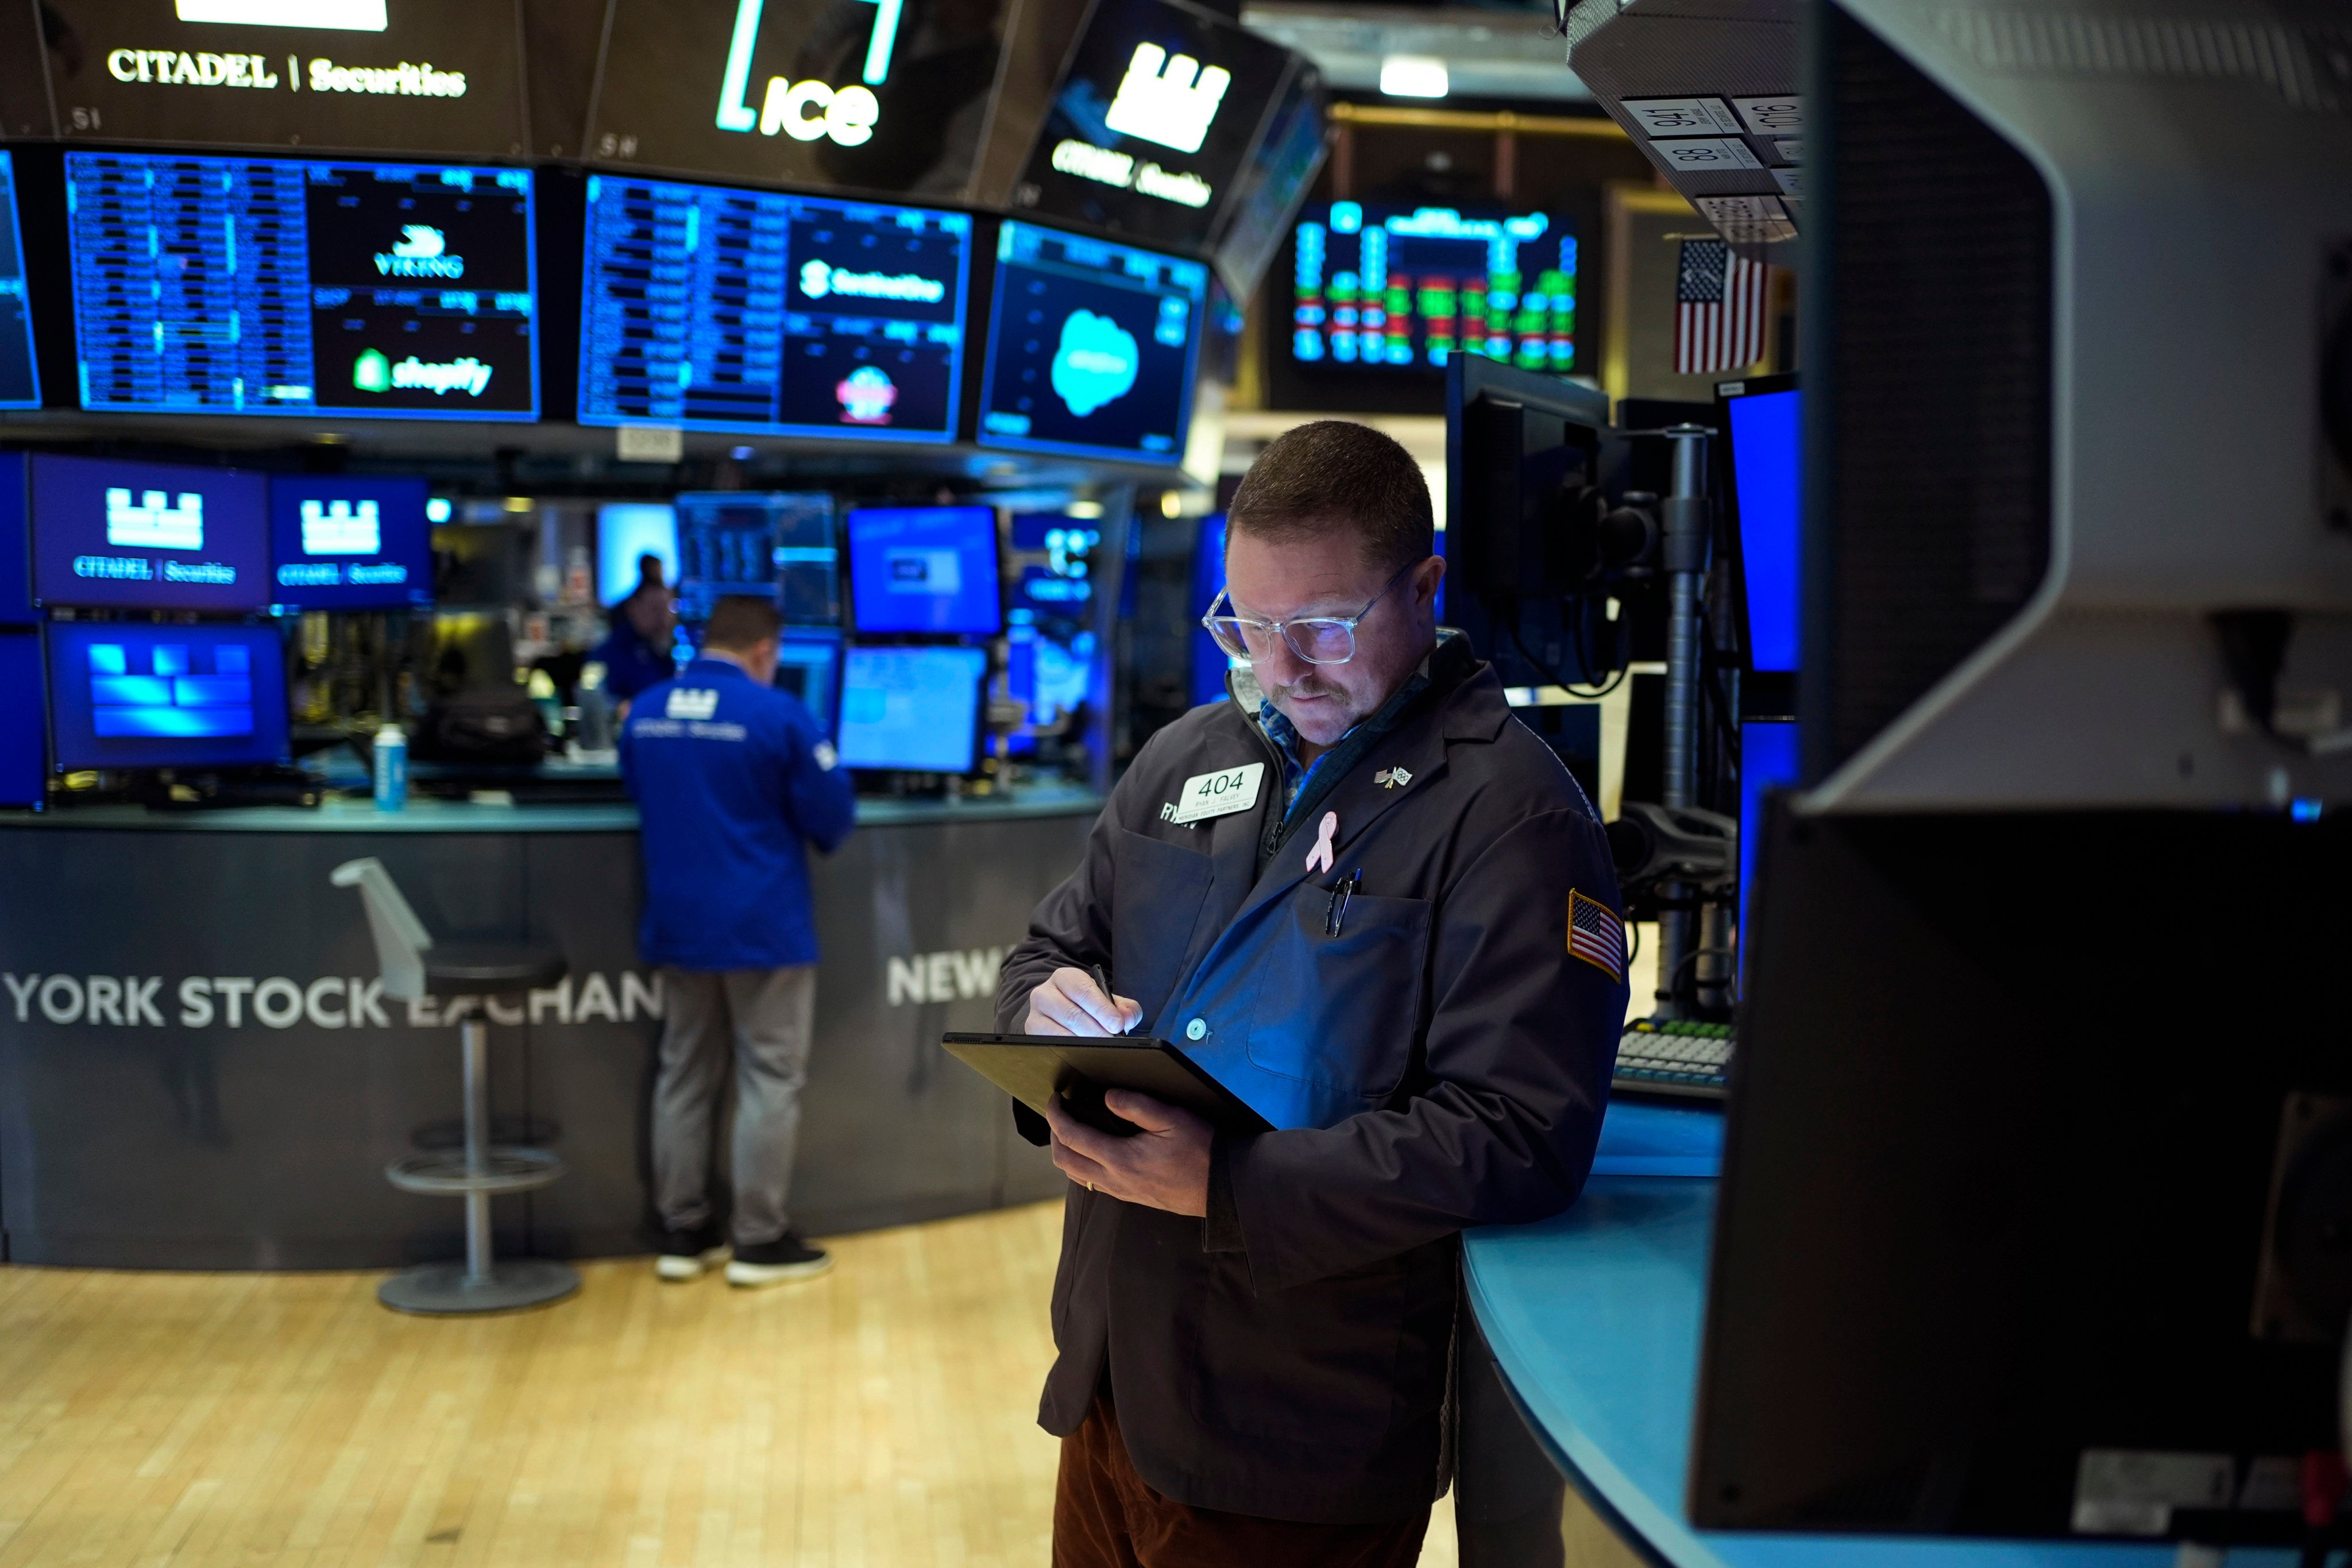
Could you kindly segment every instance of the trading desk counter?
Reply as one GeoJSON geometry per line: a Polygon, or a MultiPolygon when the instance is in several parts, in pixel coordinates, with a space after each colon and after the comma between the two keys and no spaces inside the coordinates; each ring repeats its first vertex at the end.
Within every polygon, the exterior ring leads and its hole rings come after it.
{"type": "MultiPolygon", "coordinates": [[[[1619,1103],[1611,1110],[1593,1180],[1575,1207],[1548,1222],[1474,1231],[1465,1237],[1465,1284],[1485,1351],[1465,1356],[1463,1435],[1456,1507],[1465,1568],[1526,1568],[1643,1563],[1708,1568],[2174,1568],[2172,1546],[1701,1532],[1685,1522],[1683,1506],[1717,1186],[1711,1176],[1721,1125],[1714,1113],[1619,1103]]],[[[2228,1556],[2231,1568],[2290,1568],[2294,1552],[2237,1550],[2228,1556]]]]}
{"type": "MultiPolygon", "coordinates": [[[[646,1109],[663,1003],[660,978],[635,953],[640,887],[635,810],[625,804],[500,805],[415,800],[403,814],[380,815],[367,802],[176,814],[105,805],[0,817],[0,1255],[15,1262],[203,1268],[383,1267],[460,1252],[457,1205],[394,1190],[382,1173],[394,1157],[459,1142],[457,1032],[443,1005],[384,999],[358,895],[327,880],[342,860],[379,857],[436,937],[554,941],[572,972],[491,1029],[492,1101],[498,1140],[550,1145],[569,1167],[553,1187],[496,1204],[500,1249],[569,1258],[640,1252],[647,1244],[646,1109]]],[[[996,968],[1037,900],[1076,864],[1100,798],[1069,791],[992,800],[861,803],[858,833],[814,868],[823,965],[794,1194],[795,1224],[815,1233],[905,1222],[1052,1195],[1062,1183],[1044,1153],[1013,1136],[1002,1095],[938,1049],[943,1030],[991,1027],[996,968]]]]}

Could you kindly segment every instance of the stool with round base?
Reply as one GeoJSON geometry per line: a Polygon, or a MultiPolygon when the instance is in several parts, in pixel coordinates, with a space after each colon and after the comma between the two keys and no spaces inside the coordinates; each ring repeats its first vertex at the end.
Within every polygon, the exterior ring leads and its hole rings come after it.
{"type": "MultiPolygon", "coordinates": [[[[459,1315],[517,1310],[558,1301],[580,1289],[578,1273],[565,1264],[547,1259],[494,1259],[489,1200],[541,1188],[564,1174],[562,1161],[545,1149],[490,1144],[487,1062],[488,1023],[478,1012],[460,1024],[465,1138],[462,1153],[419,1153],[392,1161],[384,1170],[393,1185],[419,1194],[462,1197],[465,1205],[466,1259],[416,1266],[387,1279],[378,1289],[379,1301],[392,1310],[423,1315],[459,1315]]],[[[338,866],[331,876],[336,886],[359,886],[383,971],[385,995],[398,997],[437,996],[517,997],[561,980],[569,967],[562,952],[551,947],[521,944],[440,945],[433,943],[379,861],[372,858],[338,866]]]]}

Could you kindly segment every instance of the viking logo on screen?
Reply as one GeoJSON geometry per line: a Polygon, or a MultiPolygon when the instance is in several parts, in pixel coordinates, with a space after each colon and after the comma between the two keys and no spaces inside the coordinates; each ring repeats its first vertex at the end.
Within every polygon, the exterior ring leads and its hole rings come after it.
{"type": "Polygon", "coordinates": [[[943,301],[948,291],[944,282],[910,274],[889,275],[837,268],[819,259],[812,259],[800,268],[799,281],[802,293],[814,300],[835,296],[934,304],[943,301]]]}
{"type": "Polygon", "coordinates": [[[1202,67],[1196,59],[1181,54],[1171,58],[1164,48],[1150,43],[1138,44],[1104,122],[1109,130],[1188,153],[1198,153],[1231,82],[1231,73],[1220,66],[1202,67]]]}
{"type": "Polygon", "coordinates": [[[373,348],[364,351],[355,359],[352,383],[357,390],[376,393],[396,390],[425,390],[440,396],[455,390],[478,398],[488,386],[494,368],[470,356],[448,363],[426,363],[413,354],[395,363],[381,352],[373,348]]]}
{"type": "Polygon", "coordinates": [[[373,258],[380,276],[446,279],[462,279],[465,268],[463,257],[447,254],[446,237],[440,229],[426,225],[405,225],[401,237],[388,252],[376,253],[373,258]]]}

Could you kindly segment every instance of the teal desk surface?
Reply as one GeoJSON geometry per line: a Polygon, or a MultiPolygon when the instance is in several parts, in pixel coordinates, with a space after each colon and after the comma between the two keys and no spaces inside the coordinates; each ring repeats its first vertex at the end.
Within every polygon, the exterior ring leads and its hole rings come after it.
{"type": "MultiPolygon", "coordinates": [[[[1531,1226],[1476,1229],[1465,1235],[1465,1279],[1476,1318],[1515,1392],[1580,1489],[1601,1500],[1658,1557],[1679,1568],[2173,1568],[2178,1550],[2170,1545],[1699,1532],[1684,1521],[1683,1500],[1692,1426],[1720,1148],[1721,1117],[1711,1112],[1621,1101],[1610,1110],[1593,1176],[1580,1202],[1565,1214],[1531,1226]]],[[[2229,1568],[2294,1568],[2293,1552],[2236,1550],[2228,1554],[2229,1568]]]]}
{"type": "MultiPolygon", "coordinates": [[[[464,833],[552,834],[636,831],[636,807],[626,802],[499,804],[412,797],[402,813],[380,813],[368,798],[331,797],[315,810],[271,806],[160,813],[128,804],[67,806],[44,812],[0,810],[0,828],[69,828],[192,832],[329,833],[464,833]]],[[[946,800],[860,799],[856,817],[860,827],[998,821],[1030,817],[1095,814],[1103,797],[1085,789],[1049,787],[1008,795],[946,800]]]]}

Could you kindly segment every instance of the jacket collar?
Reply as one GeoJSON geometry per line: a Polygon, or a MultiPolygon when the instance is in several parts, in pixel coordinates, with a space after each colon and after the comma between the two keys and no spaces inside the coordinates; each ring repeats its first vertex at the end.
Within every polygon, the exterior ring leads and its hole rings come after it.
{"type": "Polygon", "coordinates": [[[702,678],[727,676],[749,681],[751,678],[749,671],[740,665],[729,660],[698,654],[686,667],[680,675],[702,678]]]}

